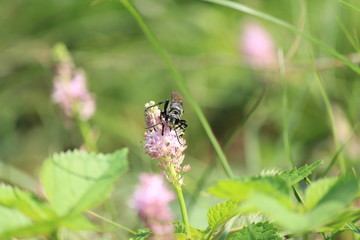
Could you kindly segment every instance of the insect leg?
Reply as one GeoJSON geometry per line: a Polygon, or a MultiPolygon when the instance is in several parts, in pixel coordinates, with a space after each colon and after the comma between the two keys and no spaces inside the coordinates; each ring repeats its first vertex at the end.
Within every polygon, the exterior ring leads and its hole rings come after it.
{"type": "MultiPolygon", "coordinates": [[[[167,116],[164,110],[163,112],[162,110],[161,115],[164,119],[166,123],[168,119],[167,120],[167,116]]],[[[165,126],[164,122],[161,122],[162,126],[162,137],[164,134],[164,130],[165,126]]],[[[167,105],[167,103],[164,104],[167,105]]]]}
{"type": "Polygon", "coordinates": [[[164,108],[165,110],[169,102],[169,100],[164,100],[162,101],[161,101],[153,105],[146,108],[145,111],[149,110],[148,109],[162,104],[165,103],[165,107],[164,108]]]}
{"type": "Polygon", "coordinates": [[[179,143],[179,144],[183,145],[185,144],[181,143],[177,132],[176,129],[174,129],[175,133],[176,136],[179,143]]]}

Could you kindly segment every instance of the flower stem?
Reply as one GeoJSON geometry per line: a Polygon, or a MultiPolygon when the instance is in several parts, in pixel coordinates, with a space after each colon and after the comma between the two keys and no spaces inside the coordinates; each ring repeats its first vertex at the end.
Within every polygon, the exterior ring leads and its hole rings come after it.
{"type": "Polygon", "coordinates": [[[86,146],[89,151],[96,152],[98,151],[95,138],[94,137],[93,133],[90,126],[88,122],[82,120],[77,117],[77,124],[80,130],[81,134],[86,146]]]}
{"type": "Polygon", "coordinates": [[[178,199],[180,207],[183,220],[183,222],[185,226],[186,235],[189,237],[190,237],[190,228],[187,211],[186,206],[186,205],[182,191],[182,189],[181,185],[178,181],[176,177],[177,175],[175,171],[174,166],[171,164],[169,167],[171,174],[174,180],[173,185],[175,189],[178,199]]]}
{"type": "Polygon", "coordinates": [[[90,214],[104,221],[109,223],[122,229],[134,235],[137,234],[137,233],[129,228],[126,227],[117,223],[106,218],[99,215],[94,212],[90,211],[86,211],[90,214]]]}

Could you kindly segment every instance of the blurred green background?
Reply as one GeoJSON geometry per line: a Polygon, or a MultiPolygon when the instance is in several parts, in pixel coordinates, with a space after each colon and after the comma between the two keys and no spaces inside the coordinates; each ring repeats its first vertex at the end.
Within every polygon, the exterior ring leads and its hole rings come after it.
{"type": "MultiPolygon", "coordinates": [[[[335,119],[336,133],[341,143],[347,143],[342,154],[349,167],[359,168],[360,149],[357,134],[352,135],[360,117],[360,76],[319,48],[275,24],[258,19],[234,10],[201,1],[179,0],[137,0],[133,2],[144,17],[145,21],[173,58],[187,85],[204,112],[221,144],[244,119],[266,88],[266,92],[256,110],[241,128],[226,152],[234,172],[238,175],[256,174],[265,169],[285,169],[291,167],[284,145],[284,88],[286,79],[288,95],[288,127],[292,156],[297,167],[323,158],[326,167],[337,150],[335,146],[330,122],[316,77],[314,66],[320,76],[330,100],[335,119]],[[269,71],[252,68],[245,63],[243,53],[239,50],[242,29],[248,20],[255,20],[271,34],[276,47],[285,57],[285,73],[283,77],[277,70],[269,71]],[[289,50],[295,47],[295,52],[289,56],[289,50]]],[[[58,42],[64,42],[73,56],[76,65],[86,71],[90,91],[96,95],[97,110],[90,123],[99,134],[99,148],[101,152],[110,152],[123,147],[129,147],[130,172],[121,179],[111,200],[112,217],[120,223],[136,223],[136,217],[127,204],[140,172],[156,171],[156,162],[145,155],[141,145],[145,126],[143,118],[144,104],[150,100],[159,101],[169,98],[172,90],[179,90],[170,72],[143,34],[132,17],[118,1],[112,0],[79,1],[61,0],[1,0],[0,8],[0,160],[17,168],[36,178],[42,161],[55,152],[78,148],[84,143],[76,125],[67,124],[59,108],[51,102],[53,70],[52,47],[58,42]]],[[[257,0],[239,2],[285,21],[302,29],[344,55],[355,57],[355,62],[359,62],[359,51],[360,5],[357,0],[346,0],[358,8],[350,7],[341,1],[316,0],[257,0]]],[[[192,169],[186,176],[185,194],[191,207],[199,180],[205,171],[205,184],[227,177],[219,163],[213,171],[207,170],[216,157],[208,138],[188,102],[184,99],[185,118],[189,125],[186,135],[187,145],[185,163],[191,163],[192,169]]],[[[197,207],[190,210],[191,223],[203,227],[197,220],[205,220],[206,209],[212,201],[202,192],[197,207]]],[[[331,173],[336,175],[339,171],[336,164],[331,173]]]]}

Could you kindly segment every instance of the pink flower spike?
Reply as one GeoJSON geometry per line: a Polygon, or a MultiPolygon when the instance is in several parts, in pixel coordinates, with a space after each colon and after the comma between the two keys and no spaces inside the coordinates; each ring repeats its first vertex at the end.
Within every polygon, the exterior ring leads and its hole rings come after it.
{"type": "MultiPolygon", "coordinates": [[[[165,175],[169,182],[176,183],[181,185],[180,180],[184,172],[181,166],[185,157],[183,153],[187,148],[185,139],[183,138],[184,132],[182,129],[171,129],[161,115],[161,110],[156,106],[152,107],[155,103],[152,101],[145,105],[146,109],[145,114],[145,119],[147,131],[145,135],[144,147],[146,152],[152,159],[156,159],[159,161],[158,166],[162,170],[162,174],[165,175]]],[[[185,170],[190,170],[190,165],[184,169],[185,170]]]]}
{"type": "Polygon", "coordinates": [[[245,62],[254,68],[272,68],[276,67],[277,62],[276,51],[272,38],[268,32],[259,24],[255,22],[247,22],[243,28],[241,36],[240,45],[241,52],[243,53],[245,62]]]}
{"type": "Polygon", "coordinates": [[[73,117],[77,115],[83,120],[88,120],[94,114],[95,110],[95,100],[91,93],[87,90],[86,78],[85,74],[82,70],[78,70],[71,68],[73,67],[71,62],[60,62],[58,66],[58,71],[54,78],[54,87],[52,95],[52,99],[54,103],[59,104],[59,105],[67,117],[73,117]]]}
{"type": "Polygon", "coordinates": [[[173,218],[169,205],[169,203],[175,199],[175,195],[170,191],[166,188],[165,183],[161,175],[151,174],[144,174],[146,173],[140,175],[140,185],[134,193],[132,200],[132,206],[138,213],[141,219],[145,225],[153,231],[154,235],[154,239],[166,239],[170,240],[174,239],[173,234],[174,230],[173,226],[171,222],[173,218]]]}

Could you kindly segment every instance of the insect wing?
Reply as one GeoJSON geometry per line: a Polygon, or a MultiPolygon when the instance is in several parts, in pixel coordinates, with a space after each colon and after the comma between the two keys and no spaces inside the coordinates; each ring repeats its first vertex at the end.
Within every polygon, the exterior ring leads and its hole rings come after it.
{"type": "Polygon", "coordinates": [[[171,95],[172,102],[176,102],[182,105],[183,100],[182,96],[178,93],[174,91],[173,91],[171,95]]]}

